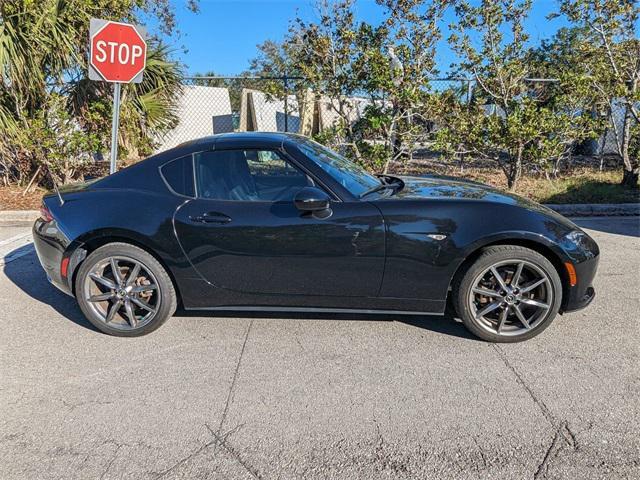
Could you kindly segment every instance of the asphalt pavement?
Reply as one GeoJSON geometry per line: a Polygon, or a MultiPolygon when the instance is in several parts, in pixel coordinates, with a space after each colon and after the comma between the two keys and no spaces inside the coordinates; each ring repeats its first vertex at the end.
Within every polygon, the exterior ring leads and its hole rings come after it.
{"type": "Polygon", "coordinates": [[[640,479],[640,218],[614,217],[575,220],[595,237],[602,250],[594,303],[588,309],[559,317],[542,335],[521,344],[495,345],[474,339],[455,319],[419,316],[287,315],[179,314],[152,335],[134,339],[108,337],[90,327],[73,300],[48,284],[30,243],[29,226],[0,226],[0,479],[288,479],[292,478],[531,479],[640,479]]]}

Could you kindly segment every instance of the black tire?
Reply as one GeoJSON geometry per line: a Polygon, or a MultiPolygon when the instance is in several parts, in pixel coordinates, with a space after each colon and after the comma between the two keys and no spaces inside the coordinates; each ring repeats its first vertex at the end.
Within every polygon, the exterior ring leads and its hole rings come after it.
{"type": "MultiPolygon", "coordinates": [[[[490,342],[510,343],[523,341],[538,335],[550,325],[558,313],[562,300],[562,285],[561,280],[556,269],[548,259],[536,251],[524,247],[511,245],[499,245],[485,248],[476,260],[457,276],[452,289],[454,308],[466,327],[475,335],[490,342]],[[473,288],[477,286],[476,282],[484,278],[482,274],[495,265],[511,261],[515,263],[520,262],[526,262],[527,268],[537,268],[547,276],[548,282],[544,282],[542,289],[552,298],[549,303],[541,302],[548,306],[547,310],[543,308],[535,322],[527,330],[524,324],[517,319],[514,306],[502,302],[506,297],[493,298],[485,297],[487,304],[495,302],[501,304],[492,315],[498,316],[506,307],[508,315],[503,325],[507,325],[514,330],[508,334],[498,333],[497,325],[500,320],[495,319],[495,331],[490,330],[493,323],[488,322],[486,318],[477,319],[476,315],[479,307],[474,308],[476,296],[471,297],[473,288]],[[522,333],[518,333],[518,328],[525,329],[522,333]]],[[[521,307],[538,309],[522,304],[516,299],[515,303],[521,312],[521,307]]],[[[531,301],[525,295],[525,301],[531,301]]],[[[491,272],[486,274],[492,276],[491,272]]]]}
{"type": "MultiPolygon", "coordinates": [[[[145,335],[157,329],[173,315],[178,305],[174,286],[169,276],[163,267],[152,255],[140,248],[130,244],[117,242],[105,245],[92,252],[81,264],[75,279],[75,295],[81,310],[91,324],[103,332],[115,336],[132,337],[145,335]],[[131,289],[142,288],[147,285],[157,285],[154,289],[139,293],[127,292],[121,288],[114,289],[94,281],[89,275],[112,259],[117,259],[118,271],[122,278],[123,286],[129,273],[133,273],[133,268],[137,262],[140,266],[140,276],[135,275],[142,283],[132,283],[131,289]],[[99,302],[88,300],[92,288],[94,293],[96,288],[100,288],[97,294],[108,295],[116,291],[124,296],[113,296],[109,299],[99,302]],[[122,300],[121,306],[115,309],[114,317],[107,323],[107,317],[115,303],[122,300]],[[153,309],[144,309],[132,302],[135,295],[137,301],[153,309]],[[125,302],[131,306],[134,320],[129,320],[129,310],[125,306],[125,302]]],[[[109,263],[103,270],[104,279],[115,284],[114,275],[109,263]],[[109,268],[109,274],[104,273],[109,268]]]]}

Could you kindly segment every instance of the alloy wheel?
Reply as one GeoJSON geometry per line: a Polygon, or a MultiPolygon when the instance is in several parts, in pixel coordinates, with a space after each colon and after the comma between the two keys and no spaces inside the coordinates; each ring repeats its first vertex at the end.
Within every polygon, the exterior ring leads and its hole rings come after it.
{"type": "Polygon", "coordinates": [[[548,275],[538,266],[531,262],[522,260],[508,260],[493,264],[474,278],[468,299],[470,308],[478,325],[493,334],[508,336],[518,336],[530,331],[543,322],[552,308],[554,291],[548,275]]]}
{"type": "Polygon", "coordinates": [[[92,312],[103,322],[113,328],[124,330],[138,329],[149,323],[157,313],[160,307],[161,297],[157,281],[151,270],[141,262],[130,257],[118,256],[113,256],[102,259],[91,268],[85,278],[83,289],[83,295],[92,312]]]}

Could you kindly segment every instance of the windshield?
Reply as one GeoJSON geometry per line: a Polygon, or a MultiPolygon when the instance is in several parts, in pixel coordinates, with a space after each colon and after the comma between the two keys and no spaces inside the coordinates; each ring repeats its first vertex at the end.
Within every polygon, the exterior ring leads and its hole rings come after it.
{"type": "Polygon", "coordinates": [[[306,139],[299,144],[299,148],[305,154],[315,163],[352,194],[357,197],[373,187],[381,185],[381,181],[375,176],[366,171],[364,168],[333,151],[313,141],[306,139]]]}

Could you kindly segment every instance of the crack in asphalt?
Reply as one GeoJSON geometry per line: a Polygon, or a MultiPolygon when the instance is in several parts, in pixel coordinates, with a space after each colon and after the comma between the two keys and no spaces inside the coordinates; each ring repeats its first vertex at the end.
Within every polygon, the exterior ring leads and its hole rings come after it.
{"type": "Polygon", "coordinates": [[[557,429],[550,445],[546,451],[542,461],[539,465],[534,475],[534,480],[539,478],[545,476],[548,470],[548,465],[551,458],[552,453],[557,452],[556,447],[561,434],[557,429]]]}
{"type": "Polygon", "coordinates": [[[104,470],[100,476],[100,480],[104,479],[109,471],[116,460],[120,451],[124,447],[130,448],[137,447],[143,447],[149,449],[153,448],[148,444],[144,442],[138,441],[132,443],[126,442],[121,442],[110,438],[105,440],[99,445],[87,453],[81,464],[83,466],[92,455],[94,449],[97,448],[103,447],[106,445],[113,445],[116,447],[110,459],[105,466],[104,470]]]}
{"type": "MultiPolygon", "coordinates": [[[[472,437],[481,458],[483,462],[484,469],[487,469],[489,465],[485,455],[483,447],[480,444],[475,436],[472,437]]],[[[483,470],[478,467],[477,470],[479,471],[483,470]]]]}
{"type": "Polygon", "coordinates": [[[252,319],[249,324],[247,328],[241,350],[238,359],[234,373],[232,378],[232,382],[228,393],[220,423],[217,430],[217,435],[219,435],[221,431],[225,421],[231,401],[232,396],[234,391],[239,371],[249,335],[255,319],[252,319]]]}
{"type": "Polygon", "coordinates": [[[111,405],[115,402],[111,401],[92,400],[76,402],[75,403],[66,401],[65,399],[60,399],[62,403],[68,410],[70,412],[78,408],[86,406],[98,406],[111,405]]]}
{"type": "Polygon", "coordinates": [[[553,415],[542,399],[540,399],[526,383],[520,374],[510,362],[506,355],[497,344],[491,344],[491,346],[497,353],[506,366],[514,375],[518,383],[524,388],[535,403],[540,409],[542,413],[550,424],[555,428],[558,423],[553,415]]]}
{"type": "Polygon", "coordinates": [[[240,425],[229,431],[222,437],[216,432],[206,423],[205,426],[209,432],[214,438],[218,444],[234,457],[235,460],[250,474],[255,478],[260,480],[263,478],[257,469],[246,462],[234,448],[226,442],[227,437],[239,429],[243,425],[240,425]]]}
{"type": "Polygon", "coordinates": [[[111,467],[115,461],[120,450],[123,445],[121,444],[116,444],[116,448],[110,460],[107,464],[105,468],[100,476],[100,480],[103,480],[109,471],[111,467]]]}
{"type": "Polygon", "coordinates": [[[204,425],[214,438],[214,439],[206,443],[190,454],[183,458],[167,469],[161,472],[156,476],[156,480],[163,478],[184,464],[203,451],[212,446],[219,445],[224,448],[250,473],[256,478],[262,478],[259,474],[240,458],[238,454],[225,443],[226,437],[240,428],[239,426],[231,430],[221,437],[220,433],[225,422],[237,380],[239,371],[249,335],[255,319],[252,319],[247,327],[242,346],[238,358],[225,404],[220,423],[216,432],[207,424],[204,425]],[[220,439],[224,440],[221,443],[220,439]]]}
{"type": "Polygon", "coordinates": [[[232,455],[237,462],[250,473],[253,477],[261,480],[263,478],[257,470],[242,459],[237,451],[228,444],[227,439],[229,436],[237,431],[243,426],[242,424],[230,430],[221,436],[212,429],[206,422],[204,425],[208,431],[213,437],[212,441],[207,442],[191,453],[177,462],[166,470],[159,472],[155,478],[157,480],[164,478],[181,466],[187,463],[193,458],[210,447],[215,445],[219,445],[232,455]]]}
{"type": "Polygon", "coordinates": [[[212,445],[216,443],[216,439],[206,443],[193,452],[187,456],[183,458],[167,469],[161,472],[156,476],[156,480],[163,478],[174,471],[178,468],[186,463],[191,459],[212,445]]]}
{"type": "Polygon", "coordinates": [[[542,460],[539,464],[534,475],[534,480],[546,476],[551,460],[557,456],[562,448],[566,446],[570,447],[574,451],[578,449],[578,442],[567,421],[559,421],[556,418],[540,397],[532,390],[518,371],[511,363],[503,350],[496,344],[491,344],[491,346],[498,355],[508,369],[512,372],[515,377],[517,382],[525,389],[534,402],[539,408],[543,415],[554,429],[554,436],[542,460]],[[559,443],[562,438],[563,442],[559,443]]]}
{"type": "Polygon", "coordinates": [[[564,446],[569,446],[573,451],[577,450],[578,446],[574,435],[569,428],[567,422],[563,422],[556,430],[553,439],[535,473],[533,478],[535,480],[539,478],[544,478],[547,474],[550,462],[558,455],[564,446]],[[560,443],[562,439],[564,442],[560,443]]]}

